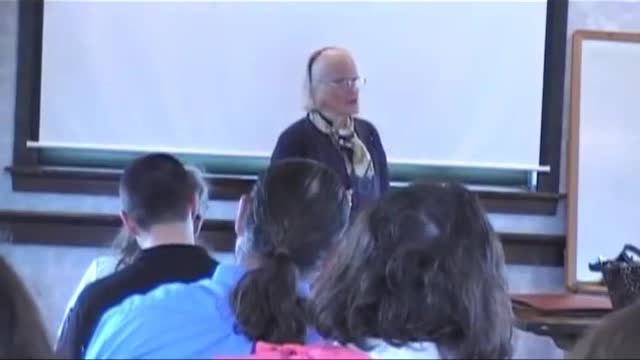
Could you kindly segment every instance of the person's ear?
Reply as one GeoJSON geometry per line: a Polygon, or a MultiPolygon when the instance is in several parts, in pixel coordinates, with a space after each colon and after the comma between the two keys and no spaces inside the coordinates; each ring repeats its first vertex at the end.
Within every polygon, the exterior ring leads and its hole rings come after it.
{"type": "Polygon", "coordinates": [[[241,237],[245,233],[246,229],[246,224],[250,209],[251,209],[252,201],[251,197],[247,195],[242,195],[240,199],[235,221],[235,228],[236,236],[241,237]]]}
{"type": "Polygon", "coordinates": [[[193,222],[194,234],[197,237],[199,234],[204,221],[204,216],[202,213],[203,211],[198,194],[194,194],[189,205],[189,211],[191,218],[193,222]]]}
{"type": "Polygon", "coordinates": [[[189,204],[189,213],[192,219],[195,219],[196,217],[200,212],[200,204],[199,197],[195,192],[191,197],[189,204]]]}
{"type": "Polygon", "coordinates": [[[134,237],[138,237],[140,233],[140,230],[138,226],[127,212],[123,210],[123,211],[120,212],[120,217],[124,226],[129,234],[134,237]]]}
{"type": "Polygon", "coordinates": [[[202,226],[204,222],[204,217],[199,213],[195,215],[194,219],[193,217],[194,229],[194,235],[197,237],[201,231],[202,226]]]}

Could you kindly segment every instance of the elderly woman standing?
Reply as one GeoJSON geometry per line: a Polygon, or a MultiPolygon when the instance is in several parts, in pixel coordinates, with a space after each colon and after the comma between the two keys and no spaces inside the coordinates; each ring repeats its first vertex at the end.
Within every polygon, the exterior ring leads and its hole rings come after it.
{"type": "Polygon", "coordinates": [[[389,179],[386,155],[376,128],[368,121],[355,117],[359,110],[359,90],[365,80],[359,76],[355,62],[347,50],[334,47],[326,47],[313,52],[307,63],[306,72],[307,93],[306,116],[293,124],[281,133],[271,158],[272,163],[279,160],[289,158],[307,158],[321,162],[335,171],[352,194],[352,214],[356,213],[364,206],[380,197],[389,188],[389,179]]]}

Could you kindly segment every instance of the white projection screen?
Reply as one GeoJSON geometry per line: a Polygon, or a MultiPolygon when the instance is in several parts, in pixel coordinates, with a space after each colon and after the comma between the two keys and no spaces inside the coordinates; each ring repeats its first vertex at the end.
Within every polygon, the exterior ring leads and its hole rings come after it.
{"type": "Polygon", "coordinates": [[[303,115],[302,87],[307,57],[315,49],[329,45],[350,48],[368,85],[361,92],[363,117],[377,125],[391,162],[427,163],[431,162],[512,165],[538,167],[539,162],[547,1],[525,1],[320,2],[92,1],[46,1],[44,8],[39,142],[43,143],[84,145],[140,149],[157,148],[223,155],[269,156],[281,131],[303,115]]]}

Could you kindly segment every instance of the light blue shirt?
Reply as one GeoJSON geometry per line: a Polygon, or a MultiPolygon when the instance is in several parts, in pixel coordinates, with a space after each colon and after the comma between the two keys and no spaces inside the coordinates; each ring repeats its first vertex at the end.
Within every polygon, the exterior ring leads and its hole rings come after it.
{"type": "MultiPolygon", "coordinates": [[[[147,358],[197,358],[212,359],[224,356],[243,356],[252,354],[254,343],[234,329],[235,319],[229,303],[229,297],[235,286],[246,271],[239,265],[219,264],[212,278],[189,284],[174,283],[163,285],[146,294],[131,296],[119,305],[112,308],[102,317],[96,329],[85,354],[87,359],[126,358],[142,359],[147,358]]],[[[320,340],[316,334],[309,332],[308,343],[320,340]]],[[[309,288],[304,288],[300,290],[307,293],[309,288]]]]}

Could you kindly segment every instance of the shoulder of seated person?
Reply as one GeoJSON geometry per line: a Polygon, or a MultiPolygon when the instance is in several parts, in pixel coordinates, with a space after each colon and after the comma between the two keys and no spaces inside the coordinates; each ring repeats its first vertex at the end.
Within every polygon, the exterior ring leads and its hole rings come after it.
{"type": "Polygon", "coordinates": [[[101,256],[92,260],[81,280],[81,285],[82,290],[79,295],[81,298],[88,288],[94,288],[96,283],[100,283],[104,278],[109,277],[114,274],[118,260],[112,256],[101,256]]]}
{"type": "Polygon", "coordinates": [[[175,282],[161,285],[146,293],[133,295],[128,297],[116,307],[118,312],[123,313],[134,311],[139,308],[149,309],[162,308],[160,309],[170,308],[177,306],[182,308],[186,304],[192,308],[213,310],[212,301],[216,302],[221,301],[226,304],[226,295],[224,291],[208,278],[190,283],[175,282]]]}
{"type": "Polygon", "coordinates": [[[95,267],[96,275],[97,278],[101,278],[114,272],[119,260],[118,258],[112,255],[104,255],[106,256],[101,256],[93,260],[92,265],[96,266],[95,267]]]}
{"type": "Polygon", "coordinates": [[[109,274],[114,271],[118,261],[115,256],[109,255],[103,255],[105,256],[100,256],[93,259],[85,271],[85,276],[91,276],[94,280],[109,274]]]}
{"type": "Polygon", "coordinates": [[[115,284],[119,283],[119,279],[122,279],[123,274],[115,271],[115,263],[112,271],[108,272],[103,267],[103,270],[98,270],[98,264],[92,262],[92,266],[97,267],[92,270],[96,272],[94,279],[86,284],[79,294],[76,302],[76,306],[84,306],[97,304],[96,299],[103,299],[110,296],[109,295],[113,290],[115,284]],[[97,274],[98,271],[105,271],[101,274],[97,274]]]}

